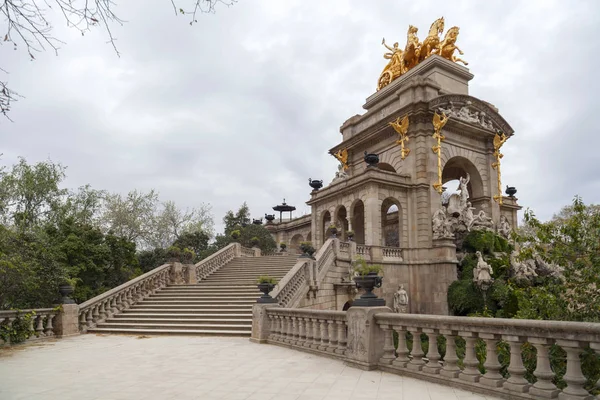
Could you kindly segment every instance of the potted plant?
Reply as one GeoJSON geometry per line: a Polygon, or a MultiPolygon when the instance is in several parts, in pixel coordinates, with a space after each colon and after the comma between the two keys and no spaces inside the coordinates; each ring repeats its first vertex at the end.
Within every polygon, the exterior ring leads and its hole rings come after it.
{"type": "Polygon", "coordinates": [[[346,232],[347,237],[349,241],[353,241],[354,235],[355,237],[355,232],[351,230],[350,230],[346,232]]]}
{"type": "Polygon", "coordinates": [[[337,234],[338,231],[336,226],[333,224],[332,223],[329,227],[329,231],[331,232],[332,238],[336,238],[337,234]]]}
{"type": "Polygon", "coordinates": [[[181,259],[184,264],[192,264],[194,259],[195,259],[196,255],[194,251],[188,248],[184,248],[183,253],[182,251],[181,259]]]}
{"type": "Polygon", "coordinates": [[[365,260],[359,259],[355,268],[354,271],[357,276],[353,277],[357,288],[365,290],[365,293],[358,299],[353,302],[353,306],[365,307],[380,306],[385,306],[385,299],[379,298],[372,292],[374,288],[379,288],[382,284],[382,277],[378,275],[383,269],[381,265],[367,265],[365,260]]]}
{"type": "Polygon", "coordinates": [[[241,234],[240,230],[233,230],[230,235],[233,240],[238,240],[241,235],[241,234]]]}
{"type": "Polygon", "coordinates": [[[250,243],[252,247],[256,247],[259,244],[260,240],[259,238],[255,236],[250,239],[250,243]]]}
{"type": "Polygon", "coordinates": [[[316,251],[313,246],[311,242],[305,241],[307,242],[301,242],[300,245],[300,250],[304,253],[300,256],[303,257],[308,258],[312,258],[315,251],[316,251]]]}
{"type": "Polygon", "coordinates": [[[181,253],[182,253],[180,248],[176,246],[172,246],[167,249],[167,258],[169,262],[179,262],[181,258],[181,253]]]}
{"type": "Polygon", "coordinates": [[[263,294],[257,301],[257,303],[277,303],[277,300],[270,296],[269,294],[274,288],[276,284],[276,280],[274,278],[267,275],[259,276],[257,282],[258,283],[257,287],[263,294]]]}
{"type": "Polygon", "coordinates": [[[280,248],[281,252],[285,252],[287,247],[286,243],[280,243],[280,248]]]}

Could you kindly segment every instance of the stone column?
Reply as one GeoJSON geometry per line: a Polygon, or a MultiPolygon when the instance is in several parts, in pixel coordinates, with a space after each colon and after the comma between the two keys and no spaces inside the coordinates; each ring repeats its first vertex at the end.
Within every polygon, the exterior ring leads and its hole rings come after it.
{"type": "Polygon", "coordinates": [[[389,313],[393,311],[388,307],[352,307],[347,311],[348,333],[346,355],[347,358],[345,362],[349,365],[366,370],[376,369],[378,365],[379,359],[383,356],[385,337],[385,333],[375,321],[375,315],[379,313],[389,313]]]}
{"type": "Polygon", "coordinates": [[[369,190],[369,197],[367,197],[364,203],[364,218],[365,244],[373,246],[381,246],[381,202],[378,197],[375,189],[371,188],[369,190]]]}
{"type": "Polygon", "coordinates": [[[257,303],[253,305],[252,331],[250,341],[256,343],[266,343],[268,338],[270,334],[270,322],[267,315],[266,308],[279,308],[279,305],[275,303],[257,303]]]}
{"type": "Polygon", "coordinates": [[[76,304],[63,304],[59,313],[55,318],[54,323],[55,330],[56,336],[61,337],[71,336],[79,334],[79,306],[76,304]]]}

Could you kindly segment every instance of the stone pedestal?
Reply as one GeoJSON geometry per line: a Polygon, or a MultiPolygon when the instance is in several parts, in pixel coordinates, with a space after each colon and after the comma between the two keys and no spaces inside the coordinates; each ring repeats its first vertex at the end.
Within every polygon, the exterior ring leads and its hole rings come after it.
{"type": "Polygon", "coordinates": [[[270,334],[270,322],[267,315],[266,310],[268,308],[277,308],[281,307],[277,304],[269,303],[257,303],[253,305],[252,331],[250,341],[256,343],[266,343],[270,334]]]}
{"type": "Polygon", "coordinates": [[[195,284],[197,283],[196,268],[194,264],[189,264],[184,266],[186,267],[184,277],[186,283],[189,284],[195,284]]]}
{"type": "Polygon", "coordinates": [[[56,316],[54,320],[55,332],[56,336],[61,337],[71,336],[79,334],[79,306],[76,304],[63,304],[61,307],[62,309],[60,313],[56,316]]]}
{"type": "Polygon", "coordinates": [[[347,312],[348,335],[347,339],[346,360],[346,364],[362,369],[369,370],[376,369],[380,358],[383,356],[385,337],[385,331],[375,323],[374,316],[379,313],[389,313],[393,311],[388,307],[351,307],[347,312]]]}

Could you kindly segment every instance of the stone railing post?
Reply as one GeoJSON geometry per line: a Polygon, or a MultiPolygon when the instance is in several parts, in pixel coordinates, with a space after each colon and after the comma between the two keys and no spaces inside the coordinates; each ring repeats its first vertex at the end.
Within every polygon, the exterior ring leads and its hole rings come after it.
{"type": "Polygon", "coordinates": [[[242,256],[242,247],[240,243],[234,243],[234,256],[237,258],[242,256]]]}
{"type": "Polygon", "coordinates": [[[252,249],[254,252],[254,257],[260,257],[261,255],[261,249],[257,247],[253,247],[252,249]]]}
{"type": "Polygon", "coordinates": [[[356,242],[352,241],[350,241],[349,244],[349,253],[350,259],[351,261],[356,259],[357,254],[357,246],[356,242]]]}
{"type": "Polygon", "coordinates": [[[390,307],[351,307],[347,312],[348,336],[347,338],[346,363],[361,369],[368,370],[376,369],[380,360],[384,354],[385,332],[375,321],[374,316],[379,313],[391,313],[390,307]]]}
{"type": "Polygon", "coordinates": [[[194,264],[188,264],[184,266],[186,267],[186,272],[184,277],[185,281],[185,283],[189,284],[193,284],[197,283],[197,278],[196,269],[194,264]]]}
{"type": "Polygon", "coordinates": [[[67,295],[62,298],[62,301],[59,312],[53,320],[54,326],[54,332],[57,337],[63,337],[77,335],[80,333],[79,324],[79,306],[67,295]]]}
{"type": "Polygon", "coordinates": [[[268,317],[266,310],[268,308],[279,308],[279,305],[275,303],[257,303],[253,305],[252,329],[250,341],[256,343],[266,343],[268,339],[271,332],[271,322],[268,317]]]}

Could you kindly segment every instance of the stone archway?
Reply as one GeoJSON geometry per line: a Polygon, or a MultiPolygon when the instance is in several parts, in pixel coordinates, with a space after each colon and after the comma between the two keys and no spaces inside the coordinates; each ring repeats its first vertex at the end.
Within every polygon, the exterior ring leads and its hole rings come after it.
{"type": "Polygon", "coordinates": [[[351,205],[352,225],[352,229],[355,233],[354,239],[357,244],[365,244],[365,208],[364,204],[362,200],[357,200],[351,205]]]}
{"type": "Polygon", "coordinates": [[[380,162],[377,167],[381,170],[395,173],[397,172],[396,170],[391,164],[385,163],[380,162]]]}
{"type": "Polygon", "coordinates": [[[331,215],[329,211],[325,211],[322,215],[321,226],[322,238],[322,242],[325,243],[330,236],[329,229],[330,224],[331,226],[332,220],[331,215]]]}
{"type": "Polygon", "coordinates": [[[452,186],[445,189],[451,193],[442,196],[442,202],[447,203],[452,195],[457,189],[459,178],[466,178],[468,173],[470,179],[467,188],[469,195],[469,201],[477,208],[481,209],[481,203],[486,203],[484,181],[478,169],[474,163],[468,159],[462,156],[454,156],[446,161],[442,171],[442,184],[450,182],[452,186]]]}
{"type": "Polygon", "coordinates": [[[343,241],[347,240],[346,233],[349,228],[349,223],[347,217],[347,213],[346,209],[343,205],[339,205],[335,213],[335,224],[338,230],[337,237],[343,241]]]}
{"type": "Polygon", "coordinates": [[[301,253],[300,249],[300,245],[304,240],[303,236],[300,234],[296,234],[291,238],[290,243],[290,247],[289,251],[292,252],[300,254],[301,253]]]}
{"type": "Polygon", "coordinates": [[[381,242],[384,247],[400,247],[402,242],[402,211],[400,203],[397,199],[390,197],[382,201],[381,212],[381,228],[382,238],[381,242]]]}

